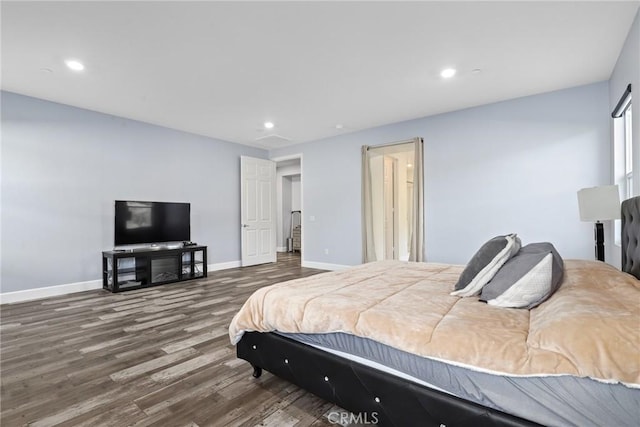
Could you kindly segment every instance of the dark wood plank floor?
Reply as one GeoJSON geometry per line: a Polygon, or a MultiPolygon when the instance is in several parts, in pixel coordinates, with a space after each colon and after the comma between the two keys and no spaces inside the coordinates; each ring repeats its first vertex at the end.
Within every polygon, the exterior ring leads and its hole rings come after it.
{"type": "Polygon", "coordinates": [[[258,379],[253,379],[250,364],[235,357],[235,348],[230,345],[227,329],[231,319],[249,295],[258,288],[281,281],[317,274],[319,270],[301,268],[299,255],[279,254],[278,263],[212,272],[204,279],[115,294],[100,290],[86,292],[29,302],[4,305],[0,308],[1,426],[162,426],[191,427],[241,425],[245,426],[329,426],[327,414],[338,408],[266,372],[258,379]]]}

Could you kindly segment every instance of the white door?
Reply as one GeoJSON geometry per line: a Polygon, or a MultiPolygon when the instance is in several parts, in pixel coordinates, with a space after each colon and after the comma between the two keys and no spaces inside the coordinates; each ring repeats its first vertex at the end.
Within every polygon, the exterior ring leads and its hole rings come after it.
{"type": "Polygon", "coordinates": [[[273,161],[241,156],[241,204],[242,266],[247,266],[265,263],[276,262],[276,165],[273,161]]]}

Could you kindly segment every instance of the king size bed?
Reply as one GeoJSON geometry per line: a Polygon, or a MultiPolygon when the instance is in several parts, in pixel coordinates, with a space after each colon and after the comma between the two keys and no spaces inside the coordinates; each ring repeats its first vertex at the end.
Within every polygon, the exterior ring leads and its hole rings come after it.
{"type": "MultiPolygon", "coordinates": [[[[537,302],[521,308],[500,304],[500,297],[486,297],[477,287],[464,296],[464,289],[451,292],[468,272],[473,260],[467,267],[443,264],[382,261],[265,287],[255,292],[232,321],[229,332],[232,343],[237,344],[237,356],[251,363],[256,377],[265,369],[355,414],[357,419],[393,426],[525,426],[536,425],[563,426],[638,425],[640,419],[640,228],[640,196],[622,203],[622,272],[600,261],[560,260],[556,252],[539,258],[538,276],[527,285],[536,288],[541,277],[557,280],[554,289],[538,290],[537,302]]],[[[497,266],[484,290],[494,286],[517,259],[531,259],[531,248],[540,249],[534,245],[520,248],[518,241],[509,259],[497,266]]],[[[500,290],[504,297],[514,290],[500,290]]]]}

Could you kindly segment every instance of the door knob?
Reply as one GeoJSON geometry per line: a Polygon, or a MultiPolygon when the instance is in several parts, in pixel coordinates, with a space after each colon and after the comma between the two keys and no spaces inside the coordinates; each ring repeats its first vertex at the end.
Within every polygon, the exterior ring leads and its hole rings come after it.
{"type": "Polygon", "coordinates": [[[243,224],[242,227],[245,228],[249,227],[249,225],[245,224],[243,224]]]}

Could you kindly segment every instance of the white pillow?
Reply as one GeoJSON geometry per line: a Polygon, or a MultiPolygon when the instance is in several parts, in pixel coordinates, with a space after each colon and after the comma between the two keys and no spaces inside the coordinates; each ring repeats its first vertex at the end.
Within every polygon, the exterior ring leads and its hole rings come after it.
{"type": "Polygon", "coordinates": [[[504,265],[488,284],[483,287],[480,300],[485,301],[490,305],[501,307],[532,309],[547,299],[560,287],[563,276],[563,260],[551,243],[543,242],[530,244],[524,247],[504,265]]]}
{"type": "Polygon", "coordinates": [[[474,296],[479,294],[484,286],[489,282],[502,266],[514,255],[518,252],[521,246],[521,242],[515,233],[507,235],[495,237],[484,244],[474,255],[461,275],[459,280],[455,287],[455,291],[450,295],[465,297],[474,296]]]}

